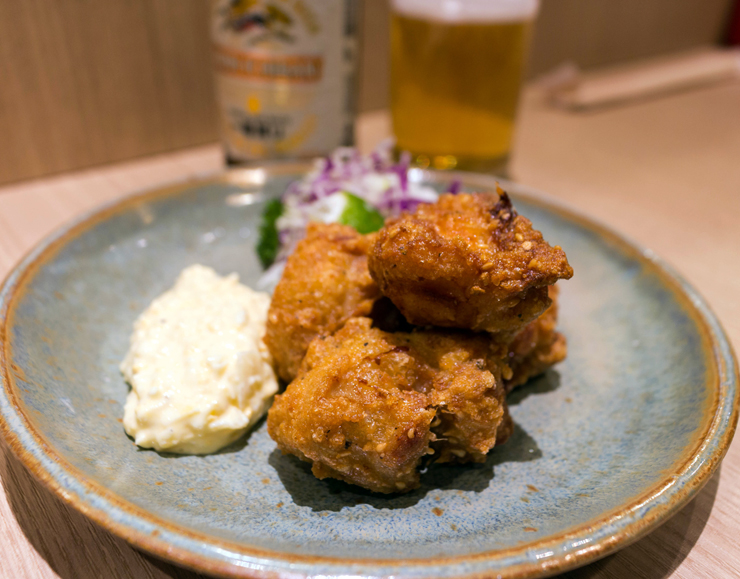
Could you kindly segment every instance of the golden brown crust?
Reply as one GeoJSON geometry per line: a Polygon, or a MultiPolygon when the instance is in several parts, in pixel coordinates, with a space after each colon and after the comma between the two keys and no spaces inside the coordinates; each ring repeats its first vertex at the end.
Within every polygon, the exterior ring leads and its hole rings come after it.
{"type": "Polygon", "coordinates": [[[567,343],[565,337],[556,330],[558,314],[558,286],[551,286],[548,291],[553,303],[541,316],[529,324],[515,336],[508,346],[507,360],[511,373],[507,372],[504,382],[507,393],[518,386],[523,384],[533,377],[543,372],[555,364],[564,360],[567,354],[567,343]]]}
{"type": "Polygon", "coordinates": [[[350,320],[335,336],[319,337],[312,342],[297,377],[275,401],[268,414],[268,432],[281,450],[313,463],[312,472],[319,478],[335,478],[382,493],[403,492],[416,488],[420,482],[417,467],[428,448],[432,436],[430,426],[435,414],[425,393],[414,390],[413,385],[431,380],[424,368],[419,366],[394,336],[371,328],[369,319],[359,318],[350,320]]]}
{"type": "Polygon", "coordinates": [[[287,382],[294,378],[311,340],[317,335],[336,332],[349,317],[368,315],[375,300],[380,296],[378,287],[370,277],[367,266],[367,253],[374,237],[360,235],[352,227],[336,224],[321,224],[313,223],[308,226],[306,238],[300,242],[288,260],[282,277],[275,290],[268,315],[265,341],[275,361],[278,376],[287,382]]]}
{"type": "Polygon", "coordinates": [[[490,193],[443,195],[436,204],[420,205],[415,214],[404,214],[390,221],[379,231],[368,261],[370,272],[383,294],[390,298],[411,324],[514,333],[539,316],[550,304],[546,288],[560,279],[569,279],[573,272],[561,247],[551,247],[525,217],[516,214],[506,194],[501,190],[498,195],[490,193]]]}
{"type": "Polygon", "coordinates": [[[565,339],[554,330],[557,320],[557,291],[552,284],[573,274],[560,247],[550,247],[526,219],[515,213],[503,191],[500,196],[491,194],[443,196],[438,203],[393,220],[375,236],[362,236],[342,225],[313,225],[290,259],[274,296],[268,316],[266,341],[276,361],[280,376],[290,382],[284,394],[277,396],[268,414],[268,432],[282,450],[312,463],[312,472],[319,478],[332,477],[381,493],[406,492],[419,485],[418,468],[425,456],[437,462],[483,462],[489,450],[510,436],[514,427],[505,401],[506,392],[566,357],[565,339]]]}
{"type": "Polygon", "coordinates": [[[427,453],[440,462],[482,462],[488,451],[510,433],[511,425],[504,399],[505,393],[500,377],[502,354],[488,335],[468,332],[418,330],[410,333],[387,333],[372,327],[369,319],[353,318],[334,336],[318,337],[311,344],[298,376],[276,400],[268,415],[268,431],[281,450],[313,463],[313,472],[318,478],[333,477],[379,492],[405,492],[419,485],[417,467],[427,453]]]}
{"type": "Polygon", "coordinates": [[[505,392],[501,381],[502,353],[499,347],[488,334],[465,331],[419,329],[407,335],[409,344],[419,359],[434,370],[434,380],[429,395],[431,404],[438,410],[432,428],[437,440],[431,444],[435,452],[435,462],[483,462],[487,453],[494,445],[504,442],[508,435],[505,428],[500,431],[508,414],[505,404],[505,392]]]}

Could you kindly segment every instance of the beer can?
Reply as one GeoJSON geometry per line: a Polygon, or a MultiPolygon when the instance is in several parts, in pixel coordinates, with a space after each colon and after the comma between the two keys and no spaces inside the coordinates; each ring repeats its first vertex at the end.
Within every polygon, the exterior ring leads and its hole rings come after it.
{"type": "Polygon", "coordinates": [[[302,158],[323,155],[339,146],[352,144],[356,99],[356,79],[358,0],[212,0],[211,31],[214,51],[216,91],[220,130],[228,162],[238,163],[274,158],[302,158]]]}

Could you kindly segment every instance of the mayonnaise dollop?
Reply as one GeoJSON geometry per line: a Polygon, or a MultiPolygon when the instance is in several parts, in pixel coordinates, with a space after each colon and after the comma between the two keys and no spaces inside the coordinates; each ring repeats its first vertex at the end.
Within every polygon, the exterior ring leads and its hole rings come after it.
{"type": "Polygon", "coordinates": [[[135,322],[129,350],[120,368],[131,387],[124,410],[124,428],[139,446],[169,452],[187,454],[205,454],[217,451],[240,437],[266,410],[278,387],[267,348],[262,341],[270,299],[267,294],[256,292],[239,283],[236,273],[222,278],[207,266],[194,265],[183,270],[172,289],[154,300],[135,322]]]}

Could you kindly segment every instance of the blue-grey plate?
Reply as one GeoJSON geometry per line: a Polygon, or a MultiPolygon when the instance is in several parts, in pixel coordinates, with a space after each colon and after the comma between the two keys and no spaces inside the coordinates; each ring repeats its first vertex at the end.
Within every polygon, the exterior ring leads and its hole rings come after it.
{"type": "MultiPolygon", "coordinates": [[[[401,496],[378,496],[336,481],[315,480],[306,464],[277,452],[262,423],[248,436],[221,453],[205,457],[169,455],[138,449],[125,434],[120,420],[128,388],[118,370],[135,318],[153,298],[171,286],[181,269],[197,261],[226,274],[235,270],[247,284],[255,283],[261,271],[253,249],[263,203],[306,170],[304,165],[281,164],[235,171],[131,197],[107,207],[59,231],[34,249],[8,277],[0,294],[1,429],[5,440],[30,470],[56,494],[110,531],[157,555],[208,572],[238,577],[379,576],[414,577],[536,577],[585,564],[633,541],[679,510],[706,482],[728,448],[737,420],[737,372],[732,350],[718,322],[699,295],[649,252],[519,185],[506,184],[519,211],[529,217],[551,243],[564,247],[576,275],[561,286],[561,328],[570,343],[568,360],[509,396],[516,429],[508,443],[494,450],[485,464],[461,467],[429,467],[419,490],[401,496]]],[[[422,177],[442,189],[455,177],[471,190],[493,189],[495,180],[485,176],[424,173],[422,177]]]]}

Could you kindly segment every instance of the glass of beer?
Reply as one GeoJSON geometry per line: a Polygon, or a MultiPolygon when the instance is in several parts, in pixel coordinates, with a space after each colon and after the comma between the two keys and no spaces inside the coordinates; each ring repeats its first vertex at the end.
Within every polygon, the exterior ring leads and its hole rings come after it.
{"type": "Polygon", "coordinates": [[[413,164],[423,167],[504,173],[509,155],[531,28],[539,6],[539,0],[392,0],[391,31],[391,110],[397,150],[411,152],[413,164]]]}

